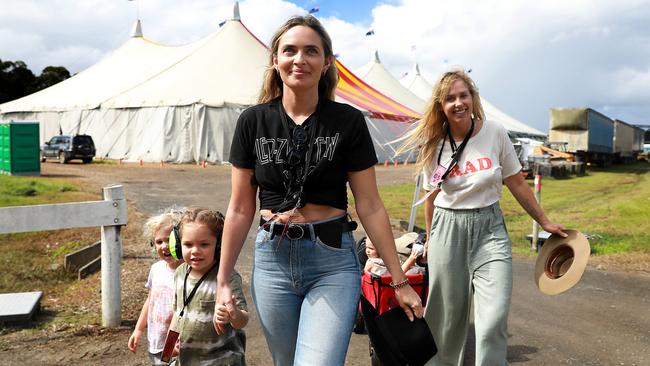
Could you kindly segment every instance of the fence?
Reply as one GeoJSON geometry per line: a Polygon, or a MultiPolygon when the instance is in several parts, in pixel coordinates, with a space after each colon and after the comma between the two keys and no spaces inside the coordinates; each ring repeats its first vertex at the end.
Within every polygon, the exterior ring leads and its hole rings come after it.
{"type": "Polygon", "coordinates": [[[122,185],[112,185],[103,188],[104,200],[84,202],[0,208],[0,234],[91,227],[101,226],[101,286],[102,308],[102,325],[108,327],[118,327],[121,322],[121,284],[120,280],[122,251],[122,243],[120,235],[121,227],[127,224],[127,204],[122,185]]]}

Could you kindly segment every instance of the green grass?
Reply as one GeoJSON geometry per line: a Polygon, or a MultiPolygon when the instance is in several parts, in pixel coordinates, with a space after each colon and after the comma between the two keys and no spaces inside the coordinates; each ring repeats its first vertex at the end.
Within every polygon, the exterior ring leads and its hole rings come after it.
{"type": "MultiPolygon", "coordinates": [[[[8,292],[31,291],[37,288],[44,289],[51,289],[63,284],[68,284],[76,279],[76,274],[67,272],[63,267],[63,257],[70,252],[83,246],[82,242],[78,240],[68,240],[72,235],[61,232],[35,232],[11,234],[0,234],[0,267],[5,269],[0,277],[0,292],[8,292]],[[68,238],[64,242],[58,238],[68,238]]],[[[82,192],[74,185],[61,180],[51,179],[44,177],[30,177],[0,176],[0,207],[46,204],[89,200],[89,194],[82,192]]]]}
{"type": "Polygon", "coordinates": [[[96,164],[105,165],[115,165],[119,164],[117,160],[100,158],[99,158],[95,158],[94,160],[93,158],[92,164],[98,165],[96,164]]]}
{"type": "MultiPolygon", "coordinates": [[[[590,169],[586,176],[563,179],[543,178],[541,206],[550,219],[567,227],[577,229],[589,236],[593,254],[598,255],[620,253],[650,253],[650,164],[643,162],[630,165],[622,165],[607,169],[590,169]]],[[[504,185],[501,204],[515,252],[519,254],[530,254],[530,243],[524,237],[532,232],[532,220],[519,205],[504,185]]],[[[413,192],[414,184],[379,186],[380,193],[391,218],[408,220],[413,192]]],[[[423,208],[419,207],[417,214],[416,226],[424,227],[423,208]]],[[[533,182],[528,181],[532,188],[533,182]]]]}
{"type": "Polygon", "coordinates": [[[77,195],[64,194],[70,192],[77,192],[78,188],[71,184],[58,180],[51,180],[46,178],[36,177],[25,177],[0,175],[0,207],[29,205],[53,203],[58,202],[64,202],[68,200],[73,200],[77,195]]]}

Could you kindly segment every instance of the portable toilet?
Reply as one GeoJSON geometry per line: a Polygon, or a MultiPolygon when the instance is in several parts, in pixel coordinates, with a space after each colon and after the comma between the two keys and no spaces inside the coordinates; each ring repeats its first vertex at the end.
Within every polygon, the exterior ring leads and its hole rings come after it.
{"type": "Polygon", "coordinates": [[[40,157],[39,134],[39,126],[38,122],[11,121],[11,122],[0,124],[0,173],[7,175],[40,175],[40,157]]]}

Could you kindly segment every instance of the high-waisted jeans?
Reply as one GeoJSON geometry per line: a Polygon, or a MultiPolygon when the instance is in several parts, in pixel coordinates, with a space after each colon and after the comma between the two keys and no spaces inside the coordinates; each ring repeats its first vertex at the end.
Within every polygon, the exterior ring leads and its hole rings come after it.
{"type": "Polygon", "coordinates": [[[352,232],[343,232],[341,248],[332,248],[315,236],[310,226],[310,233],[300,240],[291,240],[286,237],[274,236],[268,231],[260,230],[256,238],[252,285],[252,295],[275,366],[303,365],[308,366],[335,366],[344,364],[360,294],[360,270],[354,247],[355,243],[352,232]]]}
{"type": "Polygon", "coordinates": [[[428,245],[429,289],[429,296],[425,312],[425,318],[431,329],[438,347],[438,354],[427,363],[428,366],[459,366],[463,364],[464,347],[468,330],[470,306],[473,297],[474,305],[474,321],[476,340],[476,366],[506,366],[507,332],[507,321],[512,289],[512,264],[511,245],[499,205],[496,203],[485,208],[456,210],[435,207],[430,238],[428,245]]]}

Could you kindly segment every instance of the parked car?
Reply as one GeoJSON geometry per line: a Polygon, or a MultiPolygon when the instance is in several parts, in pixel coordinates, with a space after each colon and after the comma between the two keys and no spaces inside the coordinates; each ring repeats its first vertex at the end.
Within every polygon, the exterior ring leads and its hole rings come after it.
{"type": "Polygon", "coordinates": [[[44,162],[48,159],[57,159],[62,164],[74,159],[80,159],[84,163],[90,163],[95,155],[96,151],[92,137],[88,135],[59,135],[52,137],[49,141],[42,145],[40,150],[41,154],[41,161],[44,162]]]}

